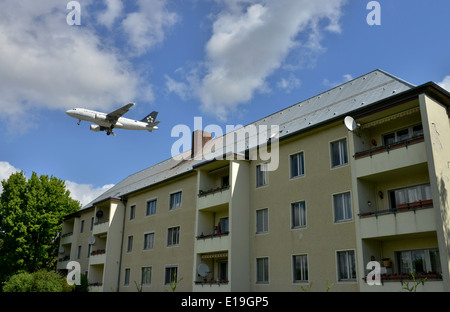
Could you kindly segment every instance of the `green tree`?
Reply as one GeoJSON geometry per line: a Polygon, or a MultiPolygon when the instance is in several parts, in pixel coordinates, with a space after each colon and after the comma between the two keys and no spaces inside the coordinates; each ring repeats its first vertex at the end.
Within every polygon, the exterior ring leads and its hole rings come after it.
{"type": "Polygon", "coordinates": [[[4,283],[3,290],[5,292],[70,292],[74,290],[75,286],[70,286],[67,282],[65,277],[58,274],[56,272],[43,270],[39,270],[33,273],[25,272],[16,274],[12,276],[4,283]]]}
{"type": "Polygon", "coordinates": [[[22,171],[13,174],[6,180],[2,180],[3,191],[0,197],[0,231],[2,235],[3,242],[0,248],[0,281],[4,281],[8,277],[17,272],[33,272],[43,269],[51,270],[55,268],[57,257],[57,251],[59,243],[59,235],[64,217],[68,214],[75,212],[80,209],[81,204],[70,197],[70,193],[65,187],[65,182],[52,176],[51,177],[43,175],[39,177],[34,171],[31,178],[27,179],[22,171]]]}

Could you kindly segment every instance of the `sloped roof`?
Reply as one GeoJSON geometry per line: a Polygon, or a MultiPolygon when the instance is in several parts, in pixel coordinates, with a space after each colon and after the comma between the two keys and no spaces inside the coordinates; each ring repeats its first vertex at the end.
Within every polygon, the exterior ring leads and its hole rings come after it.
{"type": "MultiPolygon", "coordinates": [[[[258,129],[266,128],[269,132],[272,125],[279,125],[279,139],[300,131],[306,131],[311,128],[363,107],[366,107],[376,102],[414,88],[415,86],[381,70],[378,69],[354,79],[315,96],[293,105],[227,134],[232,135],[238,131],[245,131],[249,127],[254,126],[258,129]]],[[[181,155],[181,161],[171,158],[129,176],[101,195],[82,209],[87,209],[102,201],[112,198],[117,198],[176,177],[192,171],[194,167],[208,161],[204,160],[189,159],[190,150],[181,155]]],[[[222,156],[227,151],[233,150],[232,146],[226,146],[226,139],[219,137],[208,142],[205,148],[212,144],[216,144],[218,139],[223,143],[223,150],[216,150],[215,156],[222,156]]],[[[251,149],[256,141],[247,139],[243,146],[247,149],[251,149]]],[[[267,138],[271,136],[266,134],[267,138]]]]}

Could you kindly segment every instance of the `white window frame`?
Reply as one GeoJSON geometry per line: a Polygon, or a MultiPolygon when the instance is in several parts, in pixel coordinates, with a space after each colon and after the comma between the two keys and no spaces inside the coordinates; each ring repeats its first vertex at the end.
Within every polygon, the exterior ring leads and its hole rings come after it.
{"type": "Polygon", "coordinates": [[[267,186],[269,184],[268,163],[261,163],[255,166],[256,174],[255,176],[256,180],[256,188],[259,188],[267,186]],[[259,174],[261,174],[262,180],[260,179],[259,174]],[[264,166],[266,170],[261,170],[264,169],[264,166]]]}
{"type": "Polygon", "coordinates": [[[131,253],[133,248],[133,243],[134,239],[133,235],[129,235],[128,237],[127,235],[127,240],[126,253],[131,253]]]}
{"type": "Polygon", "coordinates": [[[348,222],[353,220],[353,211],[352,196],[350,191],[346,191],[338,193],[332,194],[332,198],[333,216],[333,221],[336,225],[338,223],[348,222]],[[350,209],[351,217],[347,216],[347,212],[348,212],[345,206],[345,199],[343,202],[343,207],[344,211],[343,212],[344,218],[339,220],[337,220],[336,210],[337,208],[335,204],[335,197],[338,196],[343,196],[348,193],[349,197],[350,209]]]}
{"type": "Polygon", "coordinates": [[[299,178],[305,176],[305,170],[306,172],[305,165],[305,155],[304,151],[300,151],[289,155],[289,178],[290,180],[299,178]],[[293,157],[298,156],[301,155],[301,160],[302,158],[301,165],[302,163],[302,168],[300,168],[300,163],[298,169],[299,173],[297,175],[293,175],[293,157]]]}
{"type": "Polygon", "coordinates": [[[145,232],[143,236],[143,250],[150,250],[154,249],[155,239],[155,232],[153,231],[149,231],[151,232],[145,232]],[[146,237],[150,237],[151,239],[149,242],[146,237]]]}
{"type": "Polygon", "coordinates": [[[131,221],[135,219],[136,213],[136,205],[135,203],[130,205],[129,217],[129,221],[131,221]]]}
{"type": "Polygon", "coordinates": [[[157,206],[158,202],[157,203],[157,198],[151,198],[146,201],[146,207],[145,216],[151,216],[156,214],[157,210],[157,206]],[[149,214],[149,204],[155,202],[154,212],[152,213],[151,214],[151,210],[149,214]]]}
{"type": "Polygon", "coordinates": [[[169,280],[167,280],[167,270],[171,270],[175,269],[176,273],[176,277],[175,277],[178,281],[179,277],[178,270],[178,265],[166,265],[164,271],[164,285],[168,285],[169,283],[173,281],[173,274],[170,274],[169,276],[169,280]]]}
{"type": "Polygon", "coordinates": [[[346,249],[342,250],[337,250],[335,254],[336,258],[336,275],[337,273],[336,279],[338,283],[356,283],[358,279],[358,269],[355,249],[346,249]],[[340,279],[340,259],[339,255],[342,253],[346,253],[347,256],[346,263],[347,270],[350,274],[351,268],[351,262],[349,257],[349,253],[353,253],[354,267],[355,273],[355,277],[347,276],[347,278],[340,279]]]}
{"type": "Polygon", "coordinates": [[[255,283],[261,285],[265,285],[269,284],[270,278],[270,262],[269,257],[257,257],[256,260],[256,270],[255,283]],[[267,263],[263,262],[263,267],[264,271],[262,272],[259,271],[260,268],[259,263],[260,260],[268,262],[267,263]],[[260,273],[263,275],[263,279],[259,281],[259,277],[260,273]]]}
{"type": "Polygon", "coordinates": [[[152,266],[147,266],[145,267],[141,267],[140,285],[143,286],[151,286],[152,282],[152,278],[153,272],[152,266]],[[145,284],[143,279],[144,277],[144,269],[149,269],[150,273],[149,279],[151,280],[145,284]]]}
{"type": "MultiPolygon", "coordinates": [[[[292,255],[291,256],[291,260],[292,264],[291,269],[292,267],[291,273],[292,283],[295,284],[301,284],[308,283],[309,281],[310,274],[309,255],[307,254],[294,254],[292,255]],[[305,257],[306,261],[306,266],[307,278],[298,280],[296,278],[296,264],[295,257],[305,257]]],[[[304,269],[300,270],[303,272],[304,269]]],[[[303,274],[304,273],[300,274],[303,275],[303,274]]]]}
{"type": "Polygon", "coordinates": [[[348,141],[346,137],[345,137],[332,141],[330,141],[329,146],[330,153],[329,151],[330,159],[330,165],[332,169],[337,168],[339,168],[345,166],[349,164],[349,153],[348,155],[349,150],[348,145],[348,141]],[[334,164],[333,148],[333,144],[336,144],[334,143],[339,143],[339,164],[334,164]],[[345,141],[346,156],[347,160],[345,163],[342,157],[344,154],[342,150],[341,143],[342,142],[345,141]]]}
{"type": "Polygon", "coordinates": [[[181,227],[179,226],[172,226],[167,229],[167,239],[166,246],[169,247],[179,246],[180,242],[180,237],[181,227]],[[174,244],[174,237],[173,231],[171,234],[171,230],[175,230],[173,229],[178,229],[176,234],[174,235],[176,236],[175,239],[176,242],[174,244]]]}
{"type": "Polygon", "coordinates": [[[171,192],[169,195],[169,211],[174,211],[172,210],[180,209],[182,206],[182,198],[183,194],[182,190],[176,190],[178,191],[171,192]],[[175,206],[172,206],[172,196],[175,196],[176,194],[180,194],[180,199],[178,204],[176,201],[175,206]]]}
{"type": "Polygon", "coordinates": [[[124,275],[123,286],[125,286],[126,287],[130,285],[131,272],[131,268],[127,267],[129,268],[124,268],[124,275]]]}
{"type": "MultiPolygon", "coordinates": [[[[291,202],[290,205],[290,216],[291,222],[290,227],[292,230],[297,229],[306,228],[307,224],[307,210],[306,201],[304,200],[298,200],[300,201],[291,202]],[[294,214],[294,205],[296,205],[297,204],[303,204],[304,208],[304,217],[300,219],[299,220],[300,224],[299,225],[295,225],[294,223],[295,219],[294,214]],[[302,225],[300,221],[304,221],[302,225]]],[[[301,205],[300,207],[300,213],[301,211],[301,205]]],[[[301,214],[299,214],[299,217],[301,217],[301,214]]]]}
{"type": "Polygon", "coordinates": [[[269,209],[267,208],[256,209],[255,222],[255,233],[258,234],[265,234],[269,232],[269,209]],[[262,230],[258,230],[259,226],[258,227],[259,223],[258,215],[259,213],[263,213],[263,219],[262,230]]]}

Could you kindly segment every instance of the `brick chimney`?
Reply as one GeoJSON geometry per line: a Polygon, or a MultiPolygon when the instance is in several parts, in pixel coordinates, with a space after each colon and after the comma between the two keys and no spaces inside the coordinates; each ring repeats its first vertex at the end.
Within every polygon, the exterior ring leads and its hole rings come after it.
{"type": "Polygon", "coordinates": [[[191,158],[194,158],[196,155],[201,154],[203,148],[206,143],[212,139],[212,134],[204,131],[202,130],[194,130],[192,134],[192,143],[191,154],[191,158]]]}

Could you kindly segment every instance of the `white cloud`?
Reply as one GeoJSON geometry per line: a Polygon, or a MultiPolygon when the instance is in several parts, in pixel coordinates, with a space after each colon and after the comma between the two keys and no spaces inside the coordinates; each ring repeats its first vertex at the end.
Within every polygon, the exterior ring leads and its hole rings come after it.
{"type": "Polygon", "coordinates": [[[19,170],[13,166],[8,162],[2,161],[0,161],[0,194],[2,193],[3,189],[1,182],[1,181],[6,180],[10,177],[10,175],[16,172],[17,172],[21,171],[19,170]]]}
{"type": "Polygon", "coordinates": [[[116,20],[119,18],[123,10],[123,4],[121,0],[104,0],[106,4],[107,8],[106,11],[103,12],[98,15],[98,21],[102,24],[109,28],[111,28],[116,20]]]}
{"type": "MultiPolygon", "coordinates": [[[[99,196],[115,185],[113,184],[105,185],[101,187],[95,187],[89,184],[79,184],[75,182],[69,181],[65,181],[66,189],[70,191],[72,198],[79,201],[82,205],[86,205],[99,196]]],[[[9,178],[11,174],[16,172],[20,172],[20,170],[11,165],[9,162],[4,161],[0,161],[0,182],[9,178]]],[[[0,194],[2,193],[3,189],[1,182],[0,185],[0,194]]]]}
{"type": "Polygon", "coordinates": [[[84,16],[89,14],[84,1],[82,13],[81,26],[68,26],[65,18],[68,12],[60,0],[41,0],[38,5],[35,1],[28,1],[28,5],[22,1],[0,1],[0,95],[0,115],[21,126],[25,126],[30,122],[22,117],[29,108],[65,109],[80,106],[107,110],[129,102],[140,96],[142,100],[153,101],[153,96],[150,85],[144,81],[121,56],[116,54],[114,49],[108,49],[94,30],[83,24],[84,16]]]}
{"type": "Polygon", "coordinates": [[[179,16],[175,13],[167,10],[165,0],[138,0],[139,11],[128,14],[126,18],[121,23],[128,38],[128,42],[131,46],[130,49],[134,55],[139,55],[145,52],[149,49],[160,43],[164,40],[166,30],[177,23],[179,16]]]}
{"type": "Polygon", "coordinates": [[[223,119],[239,105],[250,101],[256,92],[269,92],[267,78],[276,71],[287,66],[286,59],[292,52],[301,53],[318,54],[324,50],[320,43],[324,31],[335,32],[340,32],[339,20],[341,16],[341,10],[345,0],[281,0],[277,1],[253,0],[215,0],[224,7],[217,15],[212,27],[212,34],[205,48],[206,55],[205,66],[205,73],[198,79],[199,83],[195,92],[202,102],[201,107],[204,112],[213,114],[223,119]]]}
{"type": "Polygon", "coordinates": [[[329,88],[333,88],[339,85],[349,81],[353,79],[352,75],[350,74],[344,74],[342,77],[342,79],[337,81],[331,81],[326,78],[323,81],[323,85],[329,88]]]}
{"type": "Polygon", "coordinates": [[[442,80],[444,81],[439,82],[438,85],[450,92],[450,75],[448,75],[442,80]]]}
{"type": "Polygon", "coordinates": [[[79,201],[83,206],[90,203],[93,200],[114,186],[114,184],[106,185],[99,187],[95,187],[89,184],[79,184],[75,182],[65,181],[66,187],[71,193],[71,198],[79,201]]]}
{"type": "Polygon", "coordinates": [[[277,84],[277,86],[278,88],[283,90],[287,93],[289,93],[293,90],[301,86],[301,80],[296,77],[292,74],[287,77],[285,77],[279,80],[277,84]]]}

